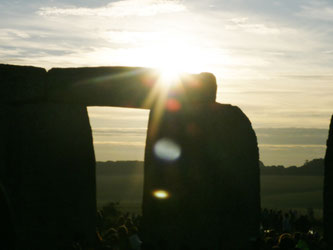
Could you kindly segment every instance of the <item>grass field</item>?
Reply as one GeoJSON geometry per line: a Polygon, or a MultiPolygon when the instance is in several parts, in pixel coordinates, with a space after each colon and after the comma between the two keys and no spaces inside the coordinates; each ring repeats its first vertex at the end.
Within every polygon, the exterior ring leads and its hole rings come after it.
{"type": "Polygon", "coordinates": [[[143,175],[132,175],[128,176],[120,175],[115,176],[97,176],[97,206],[100,207],[109,202],[118,202],[127,210],[138,212],[140,211],[142,195],[143,191],[143,175]]]}
{"type": "MultiPolygon", "coordinates": [[[[323,177],[319,176],[290,176],[268,175],[261,176],[261,202],[263,208],[287,209],[291,208],[301,210],[305,210],[312,207],[319,218],[322,210],[322,203],[323,177]]],[[[132,212],[140,212],[143,184],[143,174],[136,174],[128,176],[123,175],[111,176],[97,176],[97,203],[99,207],[108,202],[115,201],[119,201],[123,209],[132,212]]]]}

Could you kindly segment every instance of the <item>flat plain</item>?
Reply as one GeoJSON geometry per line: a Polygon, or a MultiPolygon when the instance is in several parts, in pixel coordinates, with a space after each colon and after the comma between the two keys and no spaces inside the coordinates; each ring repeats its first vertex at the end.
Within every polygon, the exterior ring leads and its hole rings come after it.
{"type": "MultiPolygon", "coordinates": [[[[314,209],[317,216],[320,216],[322,212],[323,194],[323,178],[322,176],[272,175],[261,175],[261,202],[262,208],[269,208],[286,210],[289,209],[306,210],[310,208],[314,209]]],[[[119,202],[122,209],[132,212],[140,213],[141,209],[141,204],[143,185],[143,176],[142,169],[138,169],[129,174],[105,175],[97,175],[97,203],[99,208],[109,202],[119,202]]]]}

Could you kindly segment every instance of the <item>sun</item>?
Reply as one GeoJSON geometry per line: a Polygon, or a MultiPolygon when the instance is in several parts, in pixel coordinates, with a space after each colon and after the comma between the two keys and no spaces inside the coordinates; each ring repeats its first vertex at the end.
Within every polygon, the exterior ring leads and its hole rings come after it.
{"type": "Polygon", "coordinates": [[[205,68],[204,64],[205,60],[204,55],[200,52],[202,51],[200,48],[183,43],[179,41],[175,42],[170,40],[156,45],[150,46],[144,50],[144,64],[157,69],[160,75],[160,83],[166,86],[173,85],[179,83],[179,78],[180,74],[185,73],[197,73],[201,72],[205,68]]]}
{"type": "MultiPolygon", "coordinates": [[[[158,131],[160,122],[162,117],[165,112],[176,112],[182,109],[182,103],[177,100],[177,93],[183,89],[183,81],[192,74],[209,71],[208,57],[204,47],[194,43],[195,39],[188,40],[186,37],[176,36],[170,36],[171,38],[164,37],[154,43],[146,44],[146,47],[137,50],[133,57],[134,58],[140,59],[140,66],[157,69],[157,84],[154,85],[142,106],[149,107],[154,106],[154,115],[151,122],[155,132],[158,131]]],[[[161,195],[162,196],[166,194],[162,193],[156,193],[157,196],[161,195]]]]}
{"type": "Polygon", "coordinates": [[[180,83],[180,77],[182,73],[180,70],[173,68],[158,68],[159,78],[159,84],[167,88],[172,86],[177,85],[180,83]]]}

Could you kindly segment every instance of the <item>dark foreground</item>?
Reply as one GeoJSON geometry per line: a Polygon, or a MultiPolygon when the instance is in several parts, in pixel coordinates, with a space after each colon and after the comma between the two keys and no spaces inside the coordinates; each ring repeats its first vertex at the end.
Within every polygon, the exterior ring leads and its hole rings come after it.
{"type": "MultiPolygon", "coordinates": [[[[250,239],[252,242],[252,249],[264,250],[275,249],[294,249],[315,250],[328,249],[322,237],[322,221],[314,217],[313,209],[306,213],[302,214],[294,210],[283,212],[281,210],[263,209],[262,212],[261,235],[261,239],[250,239]]],[[[169,242],[161,240],[157,245],[153,245],[148,242],[143,242],[140,230],[140,226],[141,216],[119,211],[117,203],[111,203],[103,207],[98,214],[98,224],[96,236],[96,250],[110,249],[115,250],[169,250],[169,242]]],[[[81,242],[73,242],[73,249],[85,249],[81,242]]],[[[183,244],[174,250],[183,250],[192,249],[183,244]]],[[[199,248],[202,250],[209,248],[199,248]]]]}

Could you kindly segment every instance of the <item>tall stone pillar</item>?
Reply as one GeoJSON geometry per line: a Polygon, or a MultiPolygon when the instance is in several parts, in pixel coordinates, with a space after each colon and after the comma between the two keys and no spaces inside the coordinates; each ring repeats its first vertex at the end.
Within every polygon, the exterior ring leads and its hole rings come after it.
{"type": "Polygon", "coordinates": [[[165,244],[171,249],[182,246],[187,246],[191,249],[248,249],[250,241],[258,237],[260,213],[260,191],[257,142],[255,134],[248,119],[240,109],[234,106],[215,103],[216,84],[214,75],[206,73],[183,79],[180,92],[171,91],[164,105],[157,105],[151,110],[149,122],[145,156],[143,211],[143,235],[146,241],[156,245],[165,244]]]}
{"type": "Polygon", "coordinates": [[[333,246],[333,116],[332,116],[330,125],[328,138],[327,143],[327,148],[325,158],[325,165],[324,186],[324,237],[328,244],[328,249],[331,249],[333,246]]]}
{"type": "Polygon", "coordinates": [[[0,65],[1,92],[0,99],[0,146],[1,150],[0,169],[0,182],[9,207],[10,223],[13,227],[15,249],[65,249],[75,241],[79,241],[86,246],[93,246],[95,237],[96,198],[95,185],[95,160],[92,139],[92,134],[86,107],[78,104],[50,103],[46,101],[46,71],[40,68],[5,65],[0,65]]]}

